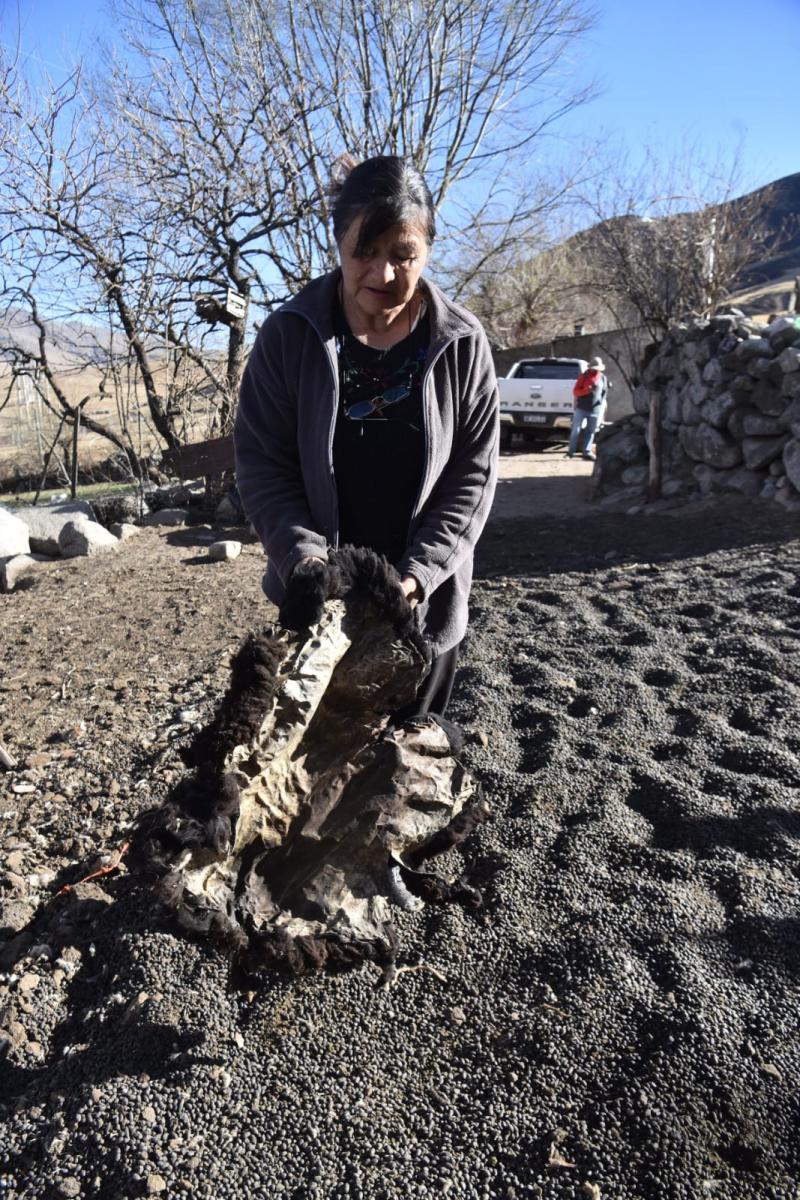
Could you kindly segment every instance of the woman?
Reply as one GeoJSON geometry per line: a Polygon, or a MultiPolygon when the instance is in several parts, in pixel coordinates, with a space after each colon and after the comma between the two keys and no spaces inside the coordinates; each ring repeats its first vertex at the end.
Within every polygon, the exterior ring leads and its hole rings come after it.
{"type": "Polygon", "coordinates": [[[435,236],[434,207],[425,181],[410,161],[393,155],[368,159],[350,170],[333,196],[333,228],[340,259],[340,268],[314,281],[265,320],[244,373],[235,428],[237,483],[245,510],[264,545],[269,559],[263,587],[269,599],[280,605],[288,578],[299,563],[327,557],[328,547],[349,544],[366,545],[385,555],[397,567],[405,596],[420,609],[421,626],[434,653],[431,671],[421,686],[414,714],[443,713],[451,692],[459,644],[465,633],[474,548],[489,512],[495,487],[498,432],[498,390],[487,340],[477,320],[421,277],[435,236]]]}

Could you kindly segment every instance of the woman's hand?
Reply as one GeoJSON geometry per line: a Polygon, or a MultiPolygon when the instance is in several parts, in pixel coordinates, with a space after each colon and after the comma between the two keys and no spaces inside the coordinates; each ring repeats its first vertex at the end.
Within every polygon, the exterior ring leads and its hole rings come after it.
{"type": "Polygon", "coordinates": [[[422,597],[419,583],[413,576],[407,575],[402,578],[400,582],[401,589],[408,600],[411,607],[414,608],[422,597]]]}

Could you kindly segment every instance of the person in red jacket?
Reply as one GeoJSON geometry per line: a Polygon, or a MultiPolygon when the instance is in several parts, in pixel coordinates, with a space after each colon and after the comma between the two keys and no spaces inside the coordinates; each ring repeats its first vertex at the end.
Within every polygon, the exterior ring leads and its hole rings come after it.
{"type": "Polygon", "coordinates": [[[576,452],[581,430],[585,427],[583,458],[590,461],[594,459],[594,438],[597,430],[602,421],[607,401],[608,383],[605,373],[605,365],[600,356],[592,358],[587,369],[579,375],[573,389],[574,410],[567,457],[573,458],[576,452]]]}

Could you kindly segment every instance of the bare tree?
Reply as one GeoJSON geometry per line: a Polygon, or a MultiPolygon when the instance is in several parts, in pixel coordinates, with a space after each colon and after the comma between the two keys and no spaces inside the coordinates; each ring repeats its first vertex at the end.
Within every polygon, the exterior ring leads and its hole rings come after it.
{"type": "MultiPolygon", "coordinates": [[[[14,137],[0,141],[0,209],[10,231],[1,246],[16,303],[25,302],[52,317],[54,297],[69,295],[71,304],[57,313],[105,329],[103,376],[119,397],[127,379],[143,392],[148,422],[164,445],[175,446],[185,437],[194,406],[207,404],[213,414],[210,432],[229,431],[251,324],[334,260],[326,191],[331,163],[345,149],[361,154],[396,152],[412,155],[430,180],[444,229],[456,245],[481,232],[484,262],[470,264],[471,277],[508,261],[540,220],[541,196],[530,197],[491,238],[485,197],[551,124],[588,93],[563,85],[568,52],[591,21],[582,0],[531,0],[526,5],[497,7],[475,0],[223,0],[118,0],[125,55],[109,60],[89,87],[81,71],[40,97],[9,79],[0,83],[0,106],[14,137]]],[[[132,452],[133,436],[121,410],[118,436],[132,452]]]]}
{"type": "Polygon", "coordinates": [[[588,200],[588,210],[596,219],[594,226],[572,240],[571,249],[575,264],[576,283],[604,306],[617,328],[642,324],[654,341],[661,340],[673,324],[690,316],[707,317],[728,299],[746,267],[758,259],[772,234],[762,217],[770,197],[764,190],[748,196],[735,196],[740,187],[738,163],[724,169],[705,163],[698,156],[687,153],[664,163],[649,155],[641,167],[631,171],[624,161],[605,173],[588,200]]]}

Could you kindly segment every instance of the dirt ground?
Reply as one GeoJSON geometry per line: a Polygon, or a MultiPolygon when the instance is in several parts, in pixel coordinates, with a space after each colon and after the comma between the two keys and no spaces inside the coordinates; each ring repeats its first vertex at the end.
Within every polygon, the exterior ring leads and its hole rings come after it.
{"type": "Polygon", "coordinates": [[[264,555],[252,540],[233,564],[209,563],[202,554],[210,529],[145,530],[110,556],[53,563],[30,587],[1,598],[0,740],[19,765],[0,776],[0,1194],[12,1198],[173,1196],[391,1200],[590,1197],[619,1200],[800,1197],[800,996],[800,534],[796,521],[771,505],[724,500],[653,516],[598,513],[588,499],[590,465],[564,461],[561,452],[504,455],[497,504],[477,557],[471,624],[450,713],[468,735],[467,763],[487,791],[495,816],[464,852],[487,896],[480,915],[438,909],[399,918],[403,954],[433,964],[444,978],[408,973],[388,994],[376,990],[374,967],[335,977],[267,981],[256,994],[232,993],[223,957],[174,930],[124,868],[54,896],[121,848],[134,814],[164,798],[183,770],[176,749],[207,719],[227,679],[227,659],[246,631],[274,616],[259,590],[264,555]]]}

